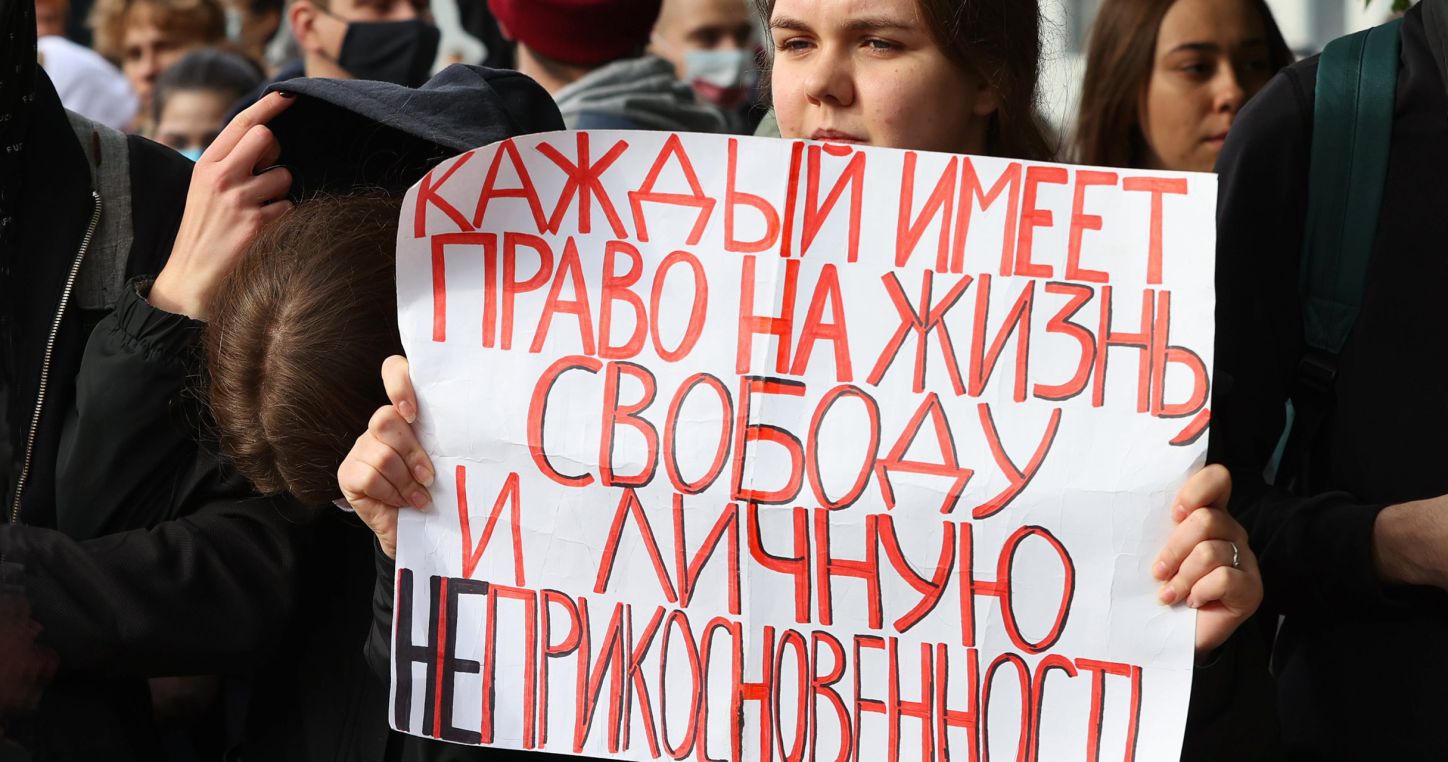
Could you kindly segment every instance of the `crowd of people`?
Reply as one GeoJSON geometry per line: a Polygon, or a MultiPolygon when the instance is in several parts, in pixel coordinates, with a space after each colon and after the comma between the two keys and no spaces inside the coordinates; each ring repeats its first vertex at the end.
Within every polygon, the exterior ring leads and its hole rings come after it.
{"type": "Polygon", "coordinates": [[[1264,0],[1101,0],[1090,38],[1078,120],[1063,142],[1044,127],[1036,104],[1043,49],[1041,8],[1034,0],[421,0],[27,0],[0,3],[0,252],[0,474],[7,520],[0,529],[0,760],[488,760],[514,753],[457,747],[389,731],[387,703],[397,512],[427,504],[434,471],[411,428],[418,413],[397,331],[392,257],[402,193],[442,159],[512,136],[559,129],[629,129],[749,134],[1119,167],[1219,173],[1217,348],[1209,461],[1168,505],[1177,526],[1153,565],[1162,604],[1197,609],[1196,663],[1184,759],[1435,759],[1448,755],[1441,635],[1448,635],[1448,483],[1436,465],[1437,372],[1448,364],[1428,343],[1440,260],[1430,252],[1445,215],[1429,213],[1448,154],[1448,0],[1422,0],[1392,31],[1402,47],[1381,211],[1353,332],[1330,368],[1327,410],[1307,444],[1312,477],[1289,481],[1298,451],[1279,451],[1307,350],[1299,276],[1307,235],[1318,57],[1295,61],[1264,0]]]}

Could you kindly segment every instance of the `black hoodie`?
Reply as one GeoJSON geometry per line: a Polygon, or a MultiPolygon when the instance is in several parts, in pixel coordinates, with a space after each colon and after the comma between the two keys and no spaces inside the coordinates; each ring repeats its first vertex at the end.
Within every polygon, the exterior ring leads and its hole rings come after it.
{"type": "Polygon", "coordinates": [[[1282,429],[1285,405],[1305,349],[1298,281],[1306,218],[1318,58],[1299,62],[1274,79],[1243,109],[1219,160],[1217,364],[1210,457],[1233,471],[1232,509],[1249,533],[1267,588],[1263,612],[1277,633],[1273,663],[1287,757],[1308,760],[1442,760],[1448,752],[1448,597],[1442,589],[1386,585],[1377,578],[1373,548],[1375,520],[1385,506],[1448,494],[1442,434],[1448,419],[1441,379],[1448,377],[1448,355],[1439,343],[1448,260],[1442,246],[1448,235],[1442,180],[1448,173],[1448,69],[1442,68],[1448,0],[1424,0],[1405,17],[1389,161],[1378,227],[1356,325],[1338,360],[1333,405],[1315,444],[1314,463],[1325,463],[1323,492],[1305,498],[1270,487],[1261,476],[1282,429]]]}

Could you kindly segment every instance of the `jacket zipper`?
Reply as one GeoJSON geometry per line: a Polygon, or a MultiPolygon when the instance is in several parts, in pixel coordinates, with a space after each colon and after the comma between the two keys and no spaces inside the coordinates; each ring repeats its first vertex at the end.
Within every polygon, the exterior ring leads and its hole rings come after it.
{"type": "Polygon", "coordinates": [[[23,493],[32,465],[36,437],[46,395],[55,342],[82,264],[90,246],[100,219],[102,203],[99,193],[93,190],[93,211],[89,225],[71,266],[49,334],[45,347],[36,401],[30,427],[27,433],[25,451],[21,469],[18,476],[9,518],[9,524],[18,524],[23,493]]]}

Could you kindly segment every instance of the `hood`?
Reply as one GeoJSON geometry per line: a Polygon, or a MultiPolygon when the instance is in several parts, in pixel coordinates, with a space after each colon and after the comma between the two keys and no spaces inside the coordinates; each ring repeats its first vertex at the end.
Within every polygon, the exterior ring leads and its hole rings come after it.
{"type": "Polygon", "coordinates": [[[647,56],[614,62],[591,72],[556,93],[555,97],[565,123],[572,129],[593,127],[589,122],[615,126],[626,123],[636,129],[699,132],[721,132],[725,127],[723,115],[713,105],[698,103],[690,86],[678,80],[671,64],[661,58],[647,56]]]}
{"type": "Polygon", "coordinates": [[[519,135],[563,129],[563,120],[548,93],[537,83],[516,71],[453,64],[416,89],[377,81],[301,78],[274,83],[267,90],[297,94],[299,99],[269,125],[283,148],[279,163],[294,172],[293,199],[302,199],[320,192],[345,193],[367,186],[402,193],[440,161],[468,150],[519,135]]]}

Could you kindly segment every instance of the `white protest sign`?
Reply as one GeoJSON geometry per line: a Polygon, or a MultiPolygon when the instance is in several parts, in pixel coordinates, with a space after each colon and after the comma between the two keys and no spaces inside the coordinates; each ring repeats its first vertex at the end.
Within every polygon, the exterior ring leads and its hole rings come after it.
{"type": "Polygon", "coordinates": [[[457,742],[636,760],[1174,759],[1179,755],[1191,680],[1194,615],[1159,605],[1149,565],[1170,530],[1169,500],[1204,454],[1212,347],[1215,179],[1208,175],[1095,169],[807,142],[641,132],[592,132],[523,137],[446,160],[407,195],[398,242],[399,321],[421,407],[417,428],[438,472],[430,508],[401,514],[391,716],[396,729],[457,742]]]}

